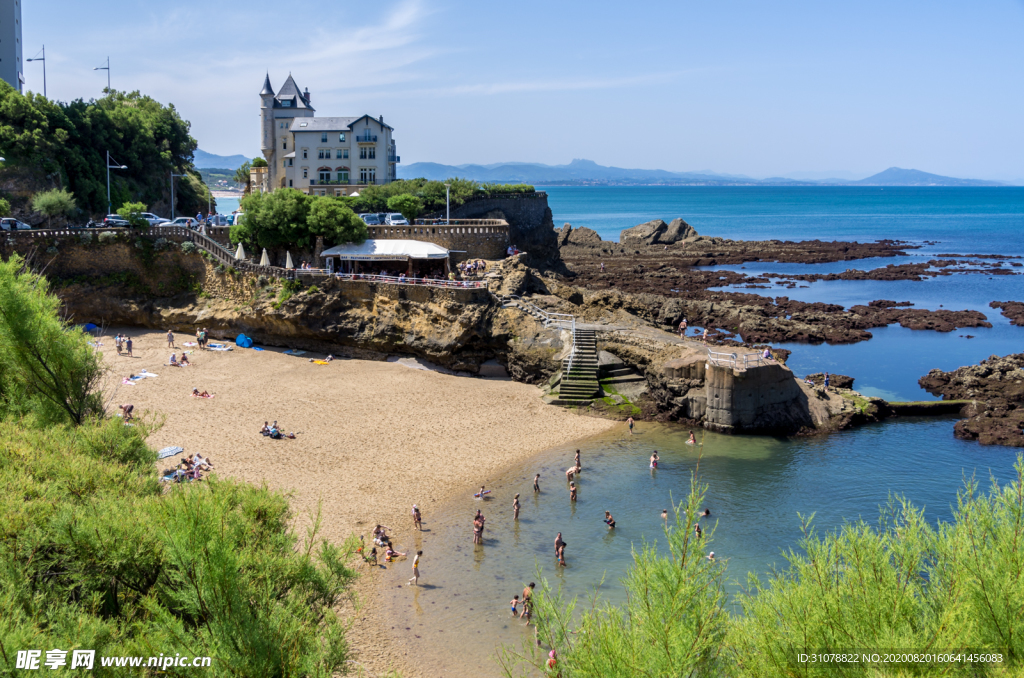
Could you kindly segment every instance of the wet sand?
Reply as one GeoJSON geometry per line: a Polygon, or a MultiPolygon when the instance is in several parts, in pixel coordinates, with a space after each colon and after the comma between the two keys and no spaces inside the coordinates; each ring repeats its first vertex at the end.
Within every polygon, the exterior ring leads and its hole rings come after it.
{"type": "MultiPolygon", "coordinates": [[[[409,512],[416,502],[429,522],[432,511],[457,492],[486,483],[521,461],[547,449],[609,429],[617,423],[583,416],[543,404],[536,387],[505,380],[456,377],[385,362],[339,359],[326,366],[308,362],[323,355],[287,356],[279,349],[214,352],[188,347],[193,367],[166,367],[170,353],[164,332],[114,327],[102,338],[104,361],[112,369],[104,387],[114,412],[117,404],[133,402],[137,412],[164,421],[148,440],[156,450],[174,444],[211,458],[219,474],[291,492],[297,528],[302,529],[321,504],[324,537],[339,543],[351,534],[368,534],[378,522],[392,527],[402,547],[414,545],[409,512]],[[264,421],[276,421],[284,431],[297,433],[296,440],[273,440],[258,434],[264,421]],[[132,335],[134,358],[117,354],[111,337],[118,332],[132,335]],[[121,378],[144,369],[160,376],[121,386],[121,378]],[[193,386],[216,395],[210,400],[189,397],[193,386]]],[[[357,587],[365,603],[350,637],[358,653],[357,659],[374,674],[394,665],[406,676],[418,676],[414,662],[406,662],[405,648],[389,642],[381,607],[373,605],[376,572],[368,572],[357,587]]],[[[176,334],[178,350],[194,337],[176,334]]],[[[429,550],[428,532],[415,540],[429,550]]],[[[159,462],[161,468],[169,467],[181,456],[159,462]]]]}

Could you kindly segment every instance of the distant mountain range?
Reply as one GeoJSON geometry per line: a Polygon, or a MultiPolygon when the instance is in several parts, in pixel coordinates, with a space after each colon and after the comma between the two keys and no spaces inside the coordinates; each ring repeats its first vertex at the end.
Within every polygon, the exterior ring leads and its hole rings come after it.
{"type": "Polygon", "coordinates": [[[194,154],[194,166],[198,169],[225,169],[236,170],[247,161],[251,161],[253,159],[243,155],[222,156],[208,153],[198,148],[194,154]]]}
{"type": "Polygon", "coordinates": [[[694,172],[674,172],[663,170],[630,169],[602,166],[590,160],[576,159],[566,165],[513,162],[484,165],[471,164],[455,166],[424,162],[398,166],[399,179],[423,178],[434,180],[458,177],[484,182],[505,183],[526,183],[544,185],[649,185],[776,186],[1003,186],[1002,182],[946,177],[911,169],[891,168],[864,179],[856,180],[841,178],[813,179],[806,178],[772,177],[760,180],[742,175],[722,174],[706,170],[694,172]]]}

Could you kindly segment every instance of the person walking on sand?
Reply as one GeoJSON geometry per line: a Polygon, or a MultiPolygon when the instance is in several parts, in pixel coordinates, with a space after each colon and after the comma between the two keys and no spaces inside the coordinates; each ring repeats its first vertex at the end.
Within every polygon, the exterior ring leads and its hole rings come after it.
{"type": "Polygon", "coordinates": [[[168,330],[167,335],[168,348],[176,348],[174,344],[174,336],[172,330],[168,330]]]}
{"type": "Polygon", "coordinates": [[[539,493],[540,490],[539,485],[539,481],[540,475],[538,472],[535,476],[533,484],[533,489],[535,493],[539,493]]]}
{"type": "Polygon", "coordinates": [[[420,561],[423,552],[420,549],[416,554],[413,561],[412,566],[413,577],[408,580],[407,585],[418,585],[418,581],[420,574],[418,568],[418,564],[420,561]]]}
{"type": "Polygon", "coordinates": [[[520,494],[516,493],[514,497],[513,504],[513,508],[514,520],[519,520],[520,504],[519,498],[520,494]]]}
{"type": "Polygon", "coordinates": [[[123,345],[122,336],[119,332],[115,337],[115,344],[118,355],[121,355],[123,350],[123,345]]]}
{"type": "Polygon", "coordinates": [[[627,417],[627,422],[630,436],[631,435],[633,435],[634,421],[632,417],[627,417]]]}
{"type": "Polygon", "coordinates": [[[417,505],[414,504],[412,508],[412,518],[414,526],[417,530],[422,530],[422,520],[421,513],[417,505]]]}
{"type": "Polygon", "coordinates": [[[125,341],[125,345],[126,351],[129,357],[133,357],[133,342],[130,336],[128,336],[125,341]]]}

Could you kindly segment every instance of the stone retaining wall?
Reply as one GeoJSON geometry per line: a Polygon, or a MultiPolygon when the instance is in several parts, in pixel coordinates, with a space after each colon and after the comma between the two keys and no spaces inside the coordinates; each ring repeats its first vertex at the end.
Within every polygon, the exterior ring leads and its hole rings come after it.
{"type": "Polygon", "coordinates": [[[451,264],[455,265],[463,260],[480,258],[490,260],[504,259],[510,242],[509,237],[509,226],[492,219],[491,223],[464,225],[459,224],[445,225],[434,225],[418,224],[407,226],[369,226],[367,230],[369,239],[405,239],[430,242],[451,250],[451,264]]]}

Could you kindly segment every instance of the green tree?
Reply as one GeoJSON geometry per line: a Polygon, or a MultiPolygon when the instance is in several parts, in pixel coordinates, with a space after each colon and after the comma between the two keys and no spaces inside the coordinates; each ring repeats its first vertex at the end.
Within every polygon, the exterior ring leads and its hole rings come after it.
{"type": "Polygon", "coordinates": [[[50,293],[47,279],[27,271],[21,258],[15,253],[7,262],[0,261],[0,415],[32,416],[44,422],[82,424],[91,416],[102,412],[102,402],[96,390],[103,371],[86,335],[79,329],[69,326],[59,316],[61,301],[50,293]]]}
{"type": "Polygon", "coordinates": [[[268,167],[268,163],[265,158],[259,157],[255,157],[251,163],[251,167],[268,167]]]}
{"type": "Polygon", "coordinates": [[[254,193],[243,198],[240,205],[245,215],[241,223],[231,227],[230,234],[232,242],[241,242],[248,248],[267,248],[291,246],[310,247],[315,241],[315,236],[311,236],[308,223],[309,211],[312,200],[311,196],[292,188],[282,188],[269,193],[254,193]]]}
{"type": "Polygon", "coordinates": [[[246,161],[235,171],[234,180],[244,190],[244,194],[248,194],[251,189],[251,180],[250,171],[252,166],[250,162],[246,161]]]}
{"type": "Polygon", "coordinates": [[[402,194],[391,197],[387,201],[387,208],[390,210],[400,212],[411,225],[423,210],[423,204],[422,200],[413,195],[407,194],[402,194]]]}
{"type": "Polygon", "coordinates": [[[0,198],[0,217],[5,217],[10,216],[11,212],[11,207],[9,201],[3,198],[0,198]]]}
{"type": "Polygon", "coordinates": [[[149,223],[141,214],[146,211],[147,207],[144,203],[136,202],[126,202],[117,210],[116,214],[127,221],[130,228],[138,228],[143,229],[148,228],[149,223]]]}
{"type": "Polygon", "coordinates": [[[76,210],[76,202],[74,196],[65,189],[53,189],[35,194],[32,200],[32,210],[46,215],[48,227],[52,218],[58,216],[66,217],[76,210]]]}
{"type": "Polygon", "coordinates": [[[325,244],[331,246],[351,242],[361,242],[366,239],[367,231],[365,223],[340,201],[331,197],[320,196],[312,198],[307,221],[310,234],[314,237],[323,236],[325,244]]]}

